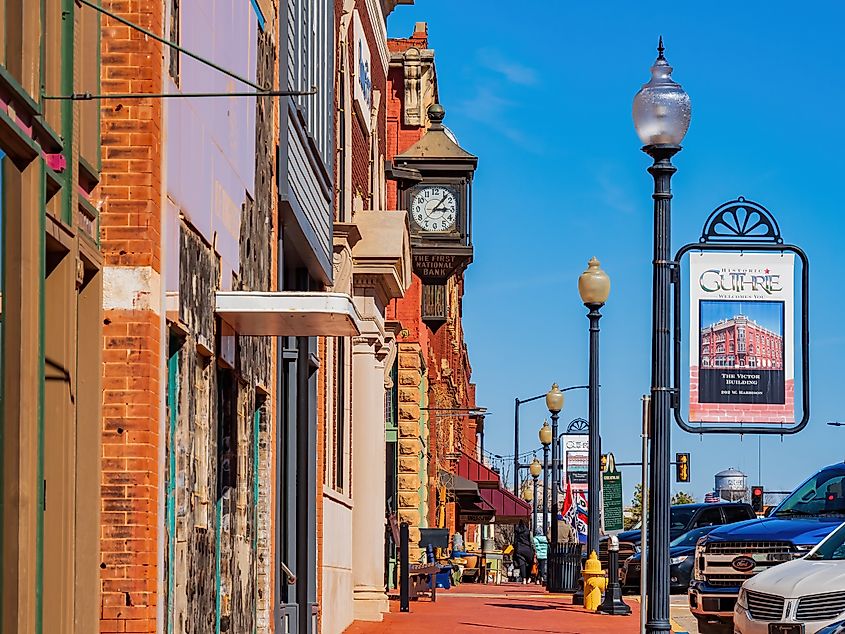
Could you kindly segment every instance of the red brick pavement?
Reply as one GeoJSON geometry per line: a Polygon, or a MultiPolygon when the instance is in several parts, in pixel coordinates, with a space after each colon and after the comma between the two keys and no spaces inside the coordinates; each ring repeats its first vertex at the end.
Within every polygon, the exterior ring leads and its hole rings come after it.
{"type": "Polygon", "coordinates": [[[634,598],[626,596],[625,601],[632,607],[632,614],[626,617],[601,615],[585,612],[582,606],[572,606],[570,595],[547,595],[539,586],[512,584],[493,585],[463,584],[448,591],[437,591],[437,601],[433,603],[426,599],[410,602],[410,613],[399,613],[398,599],[391,599],[391,611],[381,623],[354,622],[344,634],[415,633],[438,634],[468,632],[478,634],[482,632],[516,632],[576,634],[601,633],[606,634],[639,633],[639,602],[634,598]]]}

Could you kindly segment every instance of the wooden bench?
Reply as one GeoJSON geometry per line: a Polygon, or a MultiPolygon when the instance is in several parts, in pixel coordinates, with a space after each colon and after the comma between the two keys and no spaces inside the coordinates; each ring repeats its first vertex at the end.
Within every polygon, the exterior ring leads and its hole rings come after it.
{"type": "Polygon", "coordinates": [[[409,564],[409,599],[414,600],[418,599],[421,594],[428,594],[432,602],[436,601],[436,575],[440,570],[440,566],[436,564],[409,564]]]}

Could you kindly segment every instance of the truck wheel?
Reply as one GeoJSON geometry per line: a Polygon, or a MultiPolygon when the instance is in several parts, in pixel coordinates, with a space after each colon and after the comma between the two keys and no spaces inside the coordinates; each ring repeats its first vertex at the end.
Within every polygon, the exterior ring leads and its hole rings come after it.
{"type": "Polygon", "coordinates": [[[698,628],[699,634],[733,634],[734,629],[733,629],[732,625],[724,623],[710,623],[705,619],[698,619],[698,628]]]}

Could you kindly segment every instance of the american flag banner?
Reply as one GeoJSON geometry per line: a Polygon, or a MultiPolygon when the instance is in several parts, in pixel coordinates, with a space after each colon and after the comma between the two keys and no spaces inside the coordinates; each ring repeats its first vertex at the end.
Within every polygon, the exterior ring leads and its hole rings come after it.
{"type": "Polygon", "coordinates": [[[704,502],[707,503],[718,503],[720,500],[719,496],[714,492],[710,492],[704,495],[704,502]]]}
{"type": "Polygon", "coordinates": [[[586,543],[588,531],[588,510],[586,492],[580,490],[575,493],[575,502],[576,511],[575,526],[580,542],[586,543]]]}

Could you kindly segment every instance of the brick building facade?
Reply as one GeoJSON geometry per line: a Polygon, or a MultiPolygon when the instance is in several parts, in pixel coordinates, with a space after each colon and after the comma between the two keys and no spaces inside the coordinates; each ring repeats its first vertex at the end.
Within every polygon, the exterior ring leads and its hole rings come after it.
{"type": "MultiPolygon", "coordinates": [[[[100,632],[269,631],[272,612],[269,561],[270,526],[258,527],[271,516],[271,495],[267,488],[272,429],[270,404],[274,375],[270,340],[232,331],[216,314],[217,291],[271,290],[275,204],[273,166],[277,128],[273,98],[207,99],[114,98],[102,101],[103,179],[101,190],[104,266],[102,548],[100,632]],[[246,134],[233,135],[233,119],[246,134]]],[[[261,85],[273,85],[276,74],[275,19],[246,4],[224,10],[224,0],[198,6],[171,0],[163,2],[113,3],[112,9],[123,19],[191,50],[202,50],[205,26],[221,36],[208,57],[261,85]]],[[[187,93],[225,91],[230,81],[201,62],[159,43],[124,23],[106,16],[102,30],[103,90],[106,94],[187,93]]]]}
{"type": "MultiPolygon", "coordinates": [[[[464,291],[463,270],[459,270],[445,281],[446,322],[434,327],[422,320],[423,282],[416,274],[404,299],[391,302],[387,316],[399,323],[397,366],[397,425],[395,497],[398,520],[410,524],[412,558],[418,556],[419,528],[446,527],[453,533],[457,524],[454,499],[441,483],[441,473],[455,473],[462,452],[477,458],[477,420],[470,415],[475,406],[475,387],[471,380],[471,367],[462,327],[461,304],[464,291]]],[[[391,56],[388,78],[387,158],[390,162],[423,138],[429,126],[428,108],[439,100],[433,50],[429,47],[426,23],[418,23],[411,37],[389,40],[391,56]]],[[[388,182],[387,200],[388,206],[399,206],[401,202],[402,175],[398,174],[399,183],[388,182]]]]}
{"type": "Polygon", "coordinates": [[[783,370],[783,337],[763,327],[742,315],[738,315],[733,318],[719,321],[701,329],[700,355],[702,368],[753,368],[779,370],[783,370]]]}

